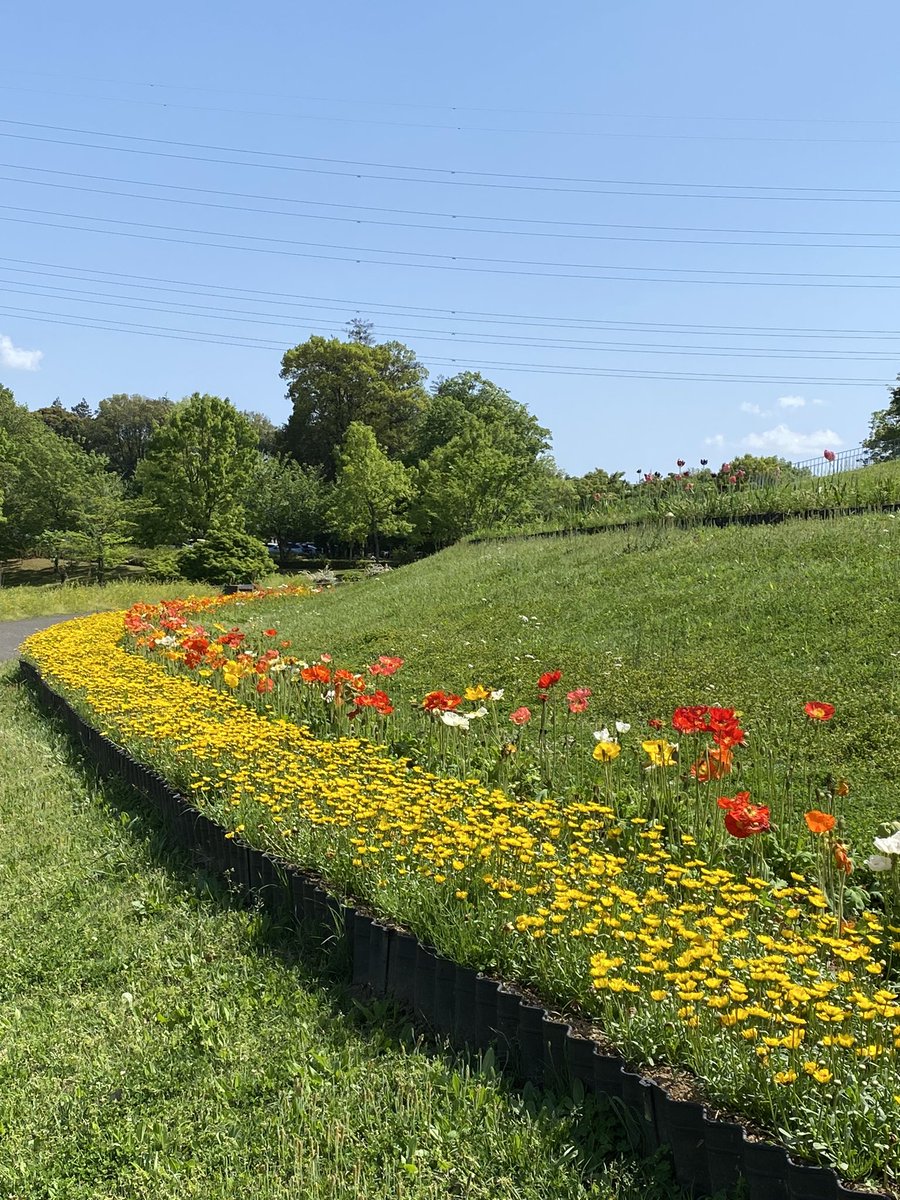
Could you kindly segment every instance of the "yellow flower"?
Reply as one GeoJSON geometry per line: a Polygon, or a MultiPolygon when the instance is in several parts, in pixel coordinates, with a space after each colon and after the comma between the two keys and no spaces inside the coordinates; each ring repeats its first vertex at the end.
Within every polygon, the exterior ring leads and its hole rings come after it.
{"type": "Polygon", "coordinates": [[[774,1076],[774,1081],[780,1085],[786,1085],[795,1082],[798,1077],[797,1072],[793,1070],[777,1072],[774,1076]]]}
{"type": "Polygon", "coordinates": [[[480,683],[472,687],[465,688],[465,700],[473,702],[479,702],[488,699],[491,695],[490,690],[480,683]]]}
{"type": "Polygon", "coordinates": [[[652,739],[642,742],[642,747],[651,760],[651,765],[657,767],[666,767],[676,764],[678,746],[663,739],[652,739]]]}
{"type": "Polygon", "coordinates": [[[621,751],[621,747],[618,742],[612,741],[600,741],[595,746],[591,755],[596,761],[605,763],[615,760],[619,755],[621,751]]]}

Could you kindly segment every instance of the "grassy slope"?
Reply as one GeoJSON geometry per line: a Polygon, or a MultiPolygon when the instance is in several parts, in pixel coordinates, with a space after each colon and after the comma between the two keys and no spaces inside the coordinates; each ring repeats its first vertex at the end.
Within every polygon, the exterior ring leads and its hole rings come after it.
{"type": "Polygon", "coordinates": [[[28,694],[7,671],[0,675],[0,910],[4,939],[0,995],[0,1195],[13,1200],[192,1200],[253,1196],[254,1200],[386,1200],[454,1197],[529,1200],[593,1197],[660,1200],[673,1194],[658,1167],[641,1167],[620,1157],[596,1163],[593,1189],[582,1183],[585,1154],[604,1150],[604,1123],[590,1150],[578,1133],[580,1114],[536,1108],[458,1062],[414,1051],[403,1028],[386,1009],[360,1016],[340,983],[297,956],[298,936],[234,906],[225,892],[167,852],[151,819],[125,788],[100,784],[75,761],[64,738],[36,713],[28,694]]]}
{"type": "Polygon", "coordinates": [[[900,641],[896,592],[900,576],[900,517],[878,515],[827,521],[797,521],[775,527],[646,531],[456,547],[379,579],[300,602],[280,601],[248,610],[245,624],[260,629],[272,623],[294,641],[294,652],[311,659],[328,650],[339,664],[360,665],[379,653],[402,654],[407,689],[459,688],[477,680],[507,688],[507,699],[533,704],[538,671],[560,666],[567,686],[586,685],[594,689],[591,711],[598,726],[619,717],[632,721],[669,714],[677,704],[712,703],[737,706],[757,736],[804,737],[802,707],[806,700],[827,700],[837,705],[837,717],[826,730],[830,755],[852,782],[851,827],[867,843],[874,820],[900,816],[894,779],[900,747],[900,641]]]}

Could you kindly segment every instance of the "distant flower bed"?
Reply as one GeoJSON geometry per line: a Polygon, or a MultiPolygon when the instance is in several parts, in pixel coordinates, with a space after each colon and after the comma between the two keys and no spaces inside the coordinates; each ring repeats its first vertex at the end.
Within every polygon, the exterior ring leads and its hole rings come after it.
{"type": "MultiPolygon", "coordinates": [[[[252,636],[239,626],[213,621],[219,600],[147,607],[70,622],[32,636],[25,651],[47,677],[80,702],[99,726],[170,777],[201,807],[241,836],[310,868],[413,929],[455,959],[531,984],[556,1004],[577,1006],[632,1058],[689,1067],[701,1077],[710,1096],[761,1120],[807,1154],[827,1161],[849,1176],[896,1182],[900,1003],[890,976],[891,955],[900,950],[900,926],[895,909],[900,833],[883,831],[869,866],[884,881],[885,910],[848,900],[850,854],[840,837],[835,809],[848,787],[838,778],[819,791],[816,806],[758,803],[753,788],[725,788],[725,777],[760,778],[738,761],[750,753],[743,719],[732,709],[687,705],[636,738],[622,714],[593,731],[588,689],[565,690],[558,670],[539,675],[531,703],[509,703],[502,687],[484,685],[399,698],[402,661],[386,654],[360,669],[299,661],[274,626],[252,636]],[[407,721],[420,730],[415,763],[380,743],[402,743],[407,721]],[[806,842],[791,867],[784,829],[806,842]],[[541,784],[547,774],[570,780],[561,794],[541,784]],[[509,770],[518,755],[528,760],[533,780],[509,770]]],[[[825,701],[809,701],[805,713],[813,754],[835,713],[825,701]]]]}

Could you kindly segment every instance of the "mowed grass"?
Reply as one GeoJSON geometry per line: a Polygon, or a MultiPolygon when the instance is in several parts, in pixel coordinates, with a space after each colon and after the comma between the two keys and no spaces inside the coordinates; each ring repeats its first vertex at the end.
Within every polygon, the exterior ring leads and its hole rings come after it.
{"type": "Polygon", "coordinates": [[[101,784],[8,668],[0,676],[0,912],[3,934],[3,970],[0,974],[0,1195],[11,1200],[219,1200],[225,1198],[332,1200],[483,1198],[490,1200],[661,1199],[678,1195],[662,1163],[643,1165],[610,1150],[619,1137],[615,1121],[572,1101],[517,1095],[494,1076],[441,1053],[426,1053],[390,1008],[355,1005],[333,967],[297,934],[234,902],[227,892],[168,849],[151,815],[123,785],[101,784]]]}
{"type": "Polygon", "coordinates": [[[184,583],[155,583],[137,576],[137,578],[104,584],[65,583],[25,584],[0,587],[0,621],[48,615],[79,613],[126,608],[138,601],[154,602],[186,595],[192,590],[207,592],[211,590],[184,583]]]}
{"type": "Polygon", "coordinates": [[[795,520],[780,526],[651,530],[456,546],[426,560],[366,582],[307,599],[259,603],[237,618],[252,631],[272,625],[293,642],[291,653],[313,660],[326,651],[338,666],[360,667],[380,654],[401,655],[406,665],[388,691],[420,696],[435,688],[457,691],[477,681],[506,689],[503,705],[536,704],[536,678],[545,669],[563,669],[562,688],[589,686],[593,691],[590,710],[596,729],[620,717],[640,728],[649,717],[669,718],[677,705],[712,704],[737,707],[753,737],[786,747],[799,739],[821,738],[823,773],[832,768],[849,779],[848,830],[867,847],[876,821],[900,817],[896,779],[900,748],[900,627],[897,595],[900,582],[900,517],[885,514],[820,521],[795,520]],[[829,726],[811,730],[802,710],[807,700],[830,701],[838,711],[829,726]]]}

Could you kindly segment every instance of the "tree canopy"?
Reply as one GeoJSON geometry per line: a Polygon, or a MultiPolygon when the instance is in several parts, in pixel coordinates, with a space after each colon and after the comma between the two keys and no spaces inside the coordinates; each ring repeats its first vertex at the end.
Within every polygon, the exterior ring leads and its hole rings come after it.
{"type": "Polygon", "coordinates": [[[252,474],[257,462],[257,433],[249,421],[226,399],[206,394],[195,393],[174,407],[153,435],[144,458],[137,468],[136,478],[153,507],[159,532],[175,543],[204,536],[214,527],[241,523],[244,515],[244,502],[252,474]]]}
{"type": "Polygon", "coordinates": [[[326,478],[334,479],[338,467],[336,452],[352,422],[363,423],[373,430],[378,443],[391,458],[406,459],[414,445],[417,423],[429,400],[423,385],[426,373],[412,350],[397,341],[373,344],[358,340],[344,341],[314,336],[285,353],[280,374],[287,383],[287,395],[293,406],[285,431],[284,448],[301,463],[321,468],[326,478]]]}
{"type": "Polygon", "coordinates": [[[897,376],[898,384],[889,390],[890,401],[887,407],[874,413],[871,418],[869,437],[862,443],[874,462],[881,462],[900,459],[900,375],[897,376]]]}

